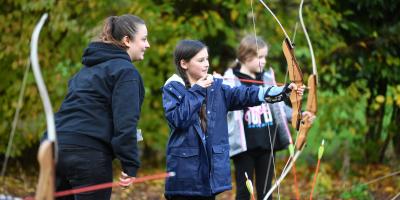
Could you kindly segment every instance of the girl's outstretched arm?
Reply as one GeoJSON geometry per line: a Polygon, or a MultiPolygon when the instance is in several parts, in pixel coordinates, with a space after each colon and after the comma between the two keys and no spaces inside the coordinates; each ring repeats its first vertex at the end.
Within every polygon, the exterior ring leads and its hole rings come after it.
{"type": "Polygon", "coordinates": [[[271,103],[279,102],[289,98],[290,93],[292,89],[295,89],[298,94],[302,95],[304,91],[304,87],[296,88],[296,84],[288,84],[290,85],[280,86],[263,87],[251,86],[250,87],[246,86],[230,87],[226,85],[222,85],[229,111],[230,110],[240,110],[246,107],[254,106],[259,105],[264,102],[271,103]]]}
{"type": "Polygon", "coordinates": [[[227,85],[223,84],[222,85],[222,89],[225,99],[226,105],[229,111],[237,110],[241,110],[247,107],[255,106],[260,105],[263,101],[263,96],[259,98],[260,87],[256,86],[247,86],[243,85],[235,87],[231,87],[227,85]]]}

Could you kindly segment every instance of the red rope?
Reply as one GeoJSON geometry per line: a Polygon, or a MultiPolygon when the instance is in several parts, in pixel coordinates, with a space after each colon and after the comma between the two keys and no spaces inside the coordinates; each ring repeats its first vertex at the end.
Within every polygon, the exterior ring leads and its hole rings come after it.
{"type": "MultiPolygon", "coordinates": [[[[59,191],[55,193],[54,197],[61,197],[66,196],[83,193],[83,192],[87,192],[100,190],[108,188],[117,187],[121,187],[119,183],[120,182],[107,182],[109,183],[104,183],[95,185],[87,186],[75,189],[66,190],[62,191],[59,191]]],[[[170,172],[166,173],[163,173],[152,175],[136,178],[131,181],[131,184],[140,183],[151,180],[161,179],[173,176],[176,174],[174,172],[170,172]]],[[[34,197],[26,197],[25,200],[34,200],[34,197]]]]}
{"type": "MultiPolygon", "coordinates": [[[[259,80],[244,79],[234,78],[222,78],[225,80],[238,80],[242,82],[255,83],[260,84],[275,85],[275,83],[273,82],[267,82],[259,80]]],[[[276,83],[278,86],[283,85],[285,84],[280,83],[276,83]]]]}

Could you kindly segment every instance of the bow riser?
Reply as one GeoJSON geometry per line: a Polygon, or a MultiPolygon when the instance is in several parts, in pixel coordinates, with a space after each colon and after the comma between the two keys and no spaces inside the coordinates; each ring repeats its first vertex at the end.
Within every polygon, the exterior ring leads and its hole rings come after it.
{"type": "Polygon", "coordinates": [[[311,115],[306,115],[302,120],[300,126],[299,133],[296,145],[296,150],[301,150],[305,144],[308,132],[312,125],[312,121],[311,118],[312,118],[316,115],[317,111],[317,86],[316,75],[313,74],[309,76],[308,82],[308,86],[309,90],[307,102],[306,109],[311,115]]]}
{"type": "Polygon", "coordinates": [[[309,122],[310,118],[309,116],[305,116],[302,121],[300,127],[297,141],[296,145],[296,149],[299,150],[301,150],[303,147],[306,141],[307,136],[308,132],[311,127],[311,123],[309,122]]]}
{"type": "Polygon", "coordinates": [[[309,77],[308,82],[308,87],[309,91],[307,99],[306,110],[314,114],[316,114],[318,109],[317,104],[317,77],[315,74],[311,74],[309,77]]]}
{"type": "MultiPolygon", "coordinates": [[[[303,76],[300,68],[294,55],[294,49],[289,40],[286,38],[283,42],[282,47],[288,66],[289,77],[291,82],[296,84],[298,88],[302,87],[303,85],[303,76]]],[[[292,114],[292,127],[296,129],[297,130],[299,130],[301,118],[301,114],[302,98],[301,96],[297,94],[297,92],[293,90],[290,95],[290,99],[292,106],[293,111],[292,114]]]]}
{"type": "Polygon", "coordinates": [[[55,176],[54,178],[55,172],[55,163],[53,158],[54,156],[54,142],[53,142],[49,140],[45,140],[40,146],[37,159],[38,159],[40,168],[40,173],[36,192],[35,199],[46,200],[53,200],[54,198],[54,194],[55,188],[54,189],[55,182],[54,184],[55,176]]]}

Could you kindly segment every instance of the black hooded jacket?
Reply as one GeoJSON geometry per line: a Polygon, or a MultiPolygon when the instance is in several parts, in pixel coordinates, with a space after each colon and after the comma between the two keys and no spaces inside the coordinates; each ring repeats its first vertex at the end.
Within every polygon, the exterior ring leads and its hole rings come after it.
{"type": "MultiPolygon", "coordinates": [[[[246,119],[246,113],[251,113],[248,108],[243,109],[244,113],[245,113],[243,117],[244,133],[245,131],[247,150],[259,149],[263,149],[270,150],[271,148],[271,141],[276,141],[273,145],[274,147],[278,147],[278,141],[274,139],[277,135],[273,134],[272,138],[269,137],[271,133],[276,133],[275,129],[276,127],[275,122],[275,118],[269,108],[267,113],[270,113],[272,118],[268,120],[264,117],[268,114],[260,114],[260,120],[252,126],[251,124],[254,124],[251,119],[246,119]]],[[[257,85],[262,85],[263,77],[263,73],[256,73],[256,77],[255,79],[248,75],[244,74],[240,72],[240,66],[233,69],[234,75],[241,80],[246,80],[261,81],[261,83],[256,83],[245,81],[241,81],[241,84],[246,86],[257,85]]]]}
{"type": "Polygon", "coordinates": [[[100,42],[93,42],[85,49],[82,60],[84,67],[70,79],[68,86],[68,92],[59,110],[55,116],[58,139],[59,144],[69,144],[83,146],[93,148],[111,154],[120,160],[124,172],[131,176],[135,176],[140,165],[137,146],[136,130],[141,110],[141,106],[144,98],[144,90],[142,78],[137,70],[133,65],[129,56],[126,51],[114,45],[100,42]]]}

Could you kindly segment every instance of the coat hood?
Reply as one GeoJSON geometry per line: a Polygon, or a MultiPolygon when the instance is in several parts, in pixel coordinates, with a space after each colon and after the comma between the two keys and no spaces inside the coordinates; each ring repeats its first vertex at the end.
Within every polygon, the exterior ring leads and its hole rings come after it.
{"type": "Polygon", "coordinates": [[[82,64],[83,64],[88,67],[90,67],[104,62],[113,59],[123,59],[127,60],[131,63],[131,60],[129,56],[125,50],[113,44],[106,43],[100,42],[93,42],[89,44],[89,45],[85,50],[83,54],[82,60],[82,64]]]}

